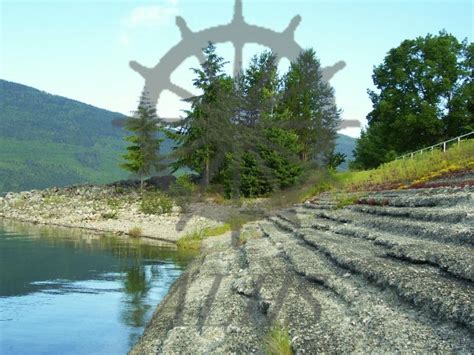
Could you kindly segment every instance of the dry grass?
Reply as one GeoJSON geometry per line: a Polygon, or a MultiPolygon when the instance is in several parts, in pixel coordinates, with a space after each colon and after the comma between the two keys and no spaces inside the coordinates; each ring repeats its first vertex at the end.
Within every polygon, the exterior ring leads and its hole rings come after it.
{"type": "Polygon", "coordinates": [[[140,238],[143,234],[142,229],[139,227],[135,226],[135,227],[130,228],[128,232],[129,236],[133,238],[140,238]]]}

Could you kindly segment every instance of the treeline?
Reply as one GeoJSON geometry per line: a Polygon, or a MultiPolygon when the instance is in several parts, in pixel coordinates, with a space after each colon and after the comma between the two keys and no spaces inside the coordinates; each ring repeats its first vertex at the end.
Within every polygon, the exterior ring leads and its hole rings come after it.
{"type": "Polygon", "coordinates": [[[400,46],[389,51],[382,64],[374,68],[373,81],[377,90],[368,92],[374,109],[367,115],[368,127],[362,133],[355,150],[355,159],[351,168],[364,169],[373,168],[392,160],[398,156],[470,132],[474,130],[474,45],[466,40],[460,42],[452,35],[442,30],[438,35],[431,35],[403,41],[400,46]]]}
{"type": "Polygon", "coordinates": [[[193,84],[202,94],[188,99],[191,107],[175,132],[166,129],[167,135],[178,142],[167,164],[154,154],[159,148],[160,140],[156,139],[156,130],[163,130],[163,125],[157,124],[156,110],[147,100],[146,93],[142,96],[138,110],[128,121],[126,127],[134,133],[128,140],[132,143],[125,157],[127,161],[125,168],[143,177],[155,170],[169,168],[173,171],[180,169],[189,169],[199,175],[202,186],[219,185],[227,197],[248,197],[261,196],[293,185],[303,176],[304,172],[316,165],[324,167],[342,162],[342,156],[334,154],[336,131],[340,121],[340,113],[335,104],[333,89],[323,80],[319,61],[312,49],[302,52],[283,76],[279,76],[276,56],[268,51],[252,58],[250,65],[234,78],[226,74],[224,68],[226,61],[216,53],[216,47],[211,43],[203,50],[205,59],[200,68],[193,69],[195,76],[193,84]]]}
{"type": "MultiPolygon", "coordinates": [[[[344,161],[343,154],[334,154],[336,130],[340,121],[340,113],[335,104],[333,90],[322,78],[320,64],[313,50],[306,50],[291,64],[287,73],[279,77],[275,55],[268,51],[252,58],[249,66],[234,79],[224,72],[225,60],[217,54],[214,44],[204,49],[205,60],[199,68],[194,69],[195,77],[193,84],[202,94],[189,99],[190,107],[176,134],[166,133],[178,143],[167,166],[174,171],[185,168],[197,173],[203,186],[213,184],[222,186],[227,196],[260,196],[294,185],[310,169],[317,165],[321,167],[334,167],[344,161]]],[[[374,68],[373,79],[376,89],[367,91],[374,107],[367,117],[369,125],[362,132],[354,151],[355,160],[350,165],[353,170],[374,168],[401,155],[474,130],[474,45],[466,40],[461,42],[443,30],[438,34],[403,41],[400,46],[389,51],[382,64],[374,68]]],[[[133,144],[126,156],[129,162],[125,167],[141,176],[149,174],[152,168],[162,168],[162,162],[149,158],[149,152],[158,149],[160,142],[142,132],[129,139],[133,144]]],[[[156,117],[155,111],[143,95],[138,113],[140,117],[156,117]]],[[[132,120],[127,125],[136,134],[146,123],[132,120]]],[[[147,125],[157,130],[156,124],[147,125]]]]}

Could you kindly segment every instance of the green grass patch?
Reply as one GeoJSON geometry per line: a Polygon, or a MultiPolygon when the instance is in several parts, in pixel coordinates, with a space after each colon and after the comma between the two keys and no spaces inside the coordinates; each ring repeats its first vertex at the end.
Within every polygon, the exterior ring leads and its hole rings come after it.
{"type": "Polygon", "coordinates": [[[332,198],[333,200],[336,204],[336,209],[339,209],[355,204],[363,195],[359,193],[334,192],[333,192],[332,194],[332,198]]]}
{"type": "Polygon", "coordinates": [[[177,245],[178,249],[189,249],[196,250],[200,249],[203,237],[201,231],[194,231],[194,232],[186,234],[185,236],[181,238],[177,241],[177,245]]]}
{"type": "Polygon", "coordinates": [[[271,329],[265,340],[266,350],[266,354],[277,355],[293,355],[293,350],[291,346],[291,342],[289,334],[287,328],[279,326],[276,326],[271,328],[271,329]]]}
{"type": "Polygon", "coordinates": [[[223,234],[231,230],[231,225],[227,223],[224,224],[216,227],[212,227],[206,228],[203,230],[203,237],[207,237],[218,236],[223,234]]]}
{"type": "Polygon", "coordinates": [[[191,249],[196,250],[200,249],[203,239],[210,237],[218,236],[223,234],[231,230],[230,224],[226,223],[215,227],[208,227],[203,229],[199,231],[194,231],[185,235],[185,236],[177,241],[177,245],[179,249],[191,249]]]}
{"type": "Polygon", "coordinates": [[[396,160],[382,165],[375,169],[363,171],[355,171],[335,173],[336,187],[348,191],[361,191],[384,185],[390,188],[404,188],[416,183],[425,182],[440,176],[464,169],[474,169],[474,140],[472,140],[461,141],[460,146],[456,145],[443,152],[438,150],[428,151],[410,158],[396,160]]]}

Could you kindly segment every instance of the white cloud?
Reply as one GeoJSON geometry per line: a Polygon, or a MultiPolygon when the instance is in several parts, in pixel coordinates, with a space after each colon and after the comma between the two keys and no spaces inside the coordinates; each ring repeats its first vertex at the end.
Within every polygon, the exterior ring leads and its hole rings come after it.
{"type": "Polygon", "coordinates": [[[129,15],[124,21],[124,24],[129,28],[148,27],[152,27],[165,25],[169,23],[178,13],[177,0],[167,0],[165,5],[158,5],[140,6],[133,9],[129,15]]]}

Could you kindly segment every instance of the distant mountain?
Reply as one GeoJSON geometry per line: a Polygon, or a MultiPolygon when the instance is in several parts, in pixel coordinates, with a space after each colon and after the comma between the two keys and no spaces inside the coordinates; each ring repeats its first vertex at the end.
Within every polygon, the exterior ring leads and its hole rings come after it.
{"type": "Polygon", "coordinates": [[[336,140],[336,152],[338,152],[342,153],[346,155],[346,161],[338,167],[338,170],[343,171],[348,169],[348,162],[352,160],[353,160],[353,151],[355,147],[356,139],[342,134],[339,134],[336,140]]]}
{"type": "Polygon", "coordinates": [[[126,118],[122,114],[108,111],[70,99],[50,94],[21,84],[0,80],[0,191],[15,191],[90,182],[95,183],[105,183],[124,178],[128,175],[119,167],[120,155],[125,149],[123,129],[112,125],[112,120],[126,118]]]}

